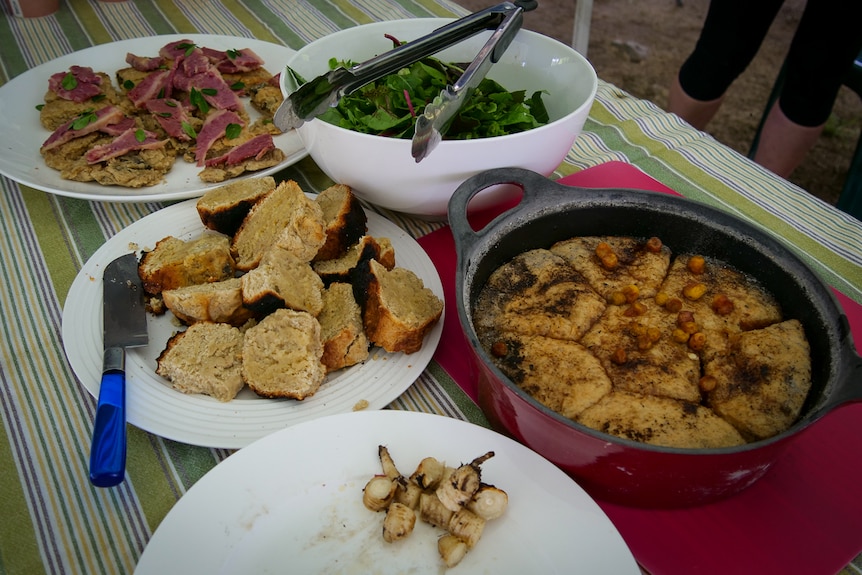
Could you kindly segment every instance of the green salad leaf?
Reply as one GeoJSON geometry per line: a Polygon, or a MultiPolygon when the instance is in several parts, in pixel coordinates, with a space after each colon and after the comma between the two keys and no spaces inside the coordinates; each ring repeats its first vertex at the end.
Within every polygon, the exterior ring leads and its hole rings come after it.
{"type": "MultiPolygon", "coordinates": [[[[337,106],[329,109],[317,118],[324,121],[357,132],[398,138],[411,139],[414,133],[416,116],[421,115],[426,105],[434,100],[449,85],[454,84],[463,73],[466,65],[447,63],[433,57],[428,57],[342,97],[337,106]]],[[[546,91],[536,91],[528,97],[525,90],[509,92],[495,80],[484,78],[458,112],[444,135],[444,139],[472,139],[506,135],[525,131],[548,123],[549,117],[542,98],[546,91]]],[[[330,70],[342,66],[348,69],[356,64],[350,60],[340,61],[333,58],[329,62],[330,70]]],[[[299,74],[288,68],[288,72],[301,84],[305,82],[299,74]]]]}

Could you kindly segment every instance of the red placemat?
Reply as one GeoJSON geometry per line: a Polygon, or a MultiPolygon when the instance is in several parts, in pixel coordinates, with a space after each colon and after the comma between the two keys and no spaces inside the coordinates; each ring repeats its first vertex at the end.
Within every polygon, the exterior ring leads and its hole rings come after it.
{"type": "MultiPolygon", "coordinates": [[[[862,469],[862,403],[839,408],[800,434],[765,477],[738,495],[717,503],[681,510],[646,510],[599,502],[618,529],[641,565],[654,575],[677,574],[835,574],[862,551],[862,498],[858,484],[862,469]]],[[[467,344],[455,311],[445,314],[443,333],[434,358],[469,396],[476,400],[476,384],[472,377],[469,357],[464,351],[467,344]]],[[[619,187],[676,193],[629,164],[610,162],[561,179],[562,183],[584,187],[619,187]]],[[[418,240],[434,262],[441,277],[447,302],[455,302],[454,281],[456,262],[453,237],[447,226],[418,240]]],[[[839,298],[849,318],[858,350],[862,344],[862,306],[839,293],[839,298]]],[[[473,215],[470,222],[479,227],[496,215],[490,212],[473,215]]]]}

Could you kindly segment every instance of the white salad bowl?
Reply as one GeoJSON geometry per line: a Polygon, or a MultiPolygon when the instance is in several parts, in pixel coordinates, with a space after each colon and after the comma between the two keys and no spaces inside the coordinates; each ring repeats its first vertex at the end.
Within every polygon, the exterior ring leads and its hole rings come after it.
{"type": "MultiPolygon", "coordinates": [[[[411,140],[364,134],[335,126],[318,119],[305,122],[297,131],[310,156],[332,181],[350,186],[358,197],[383,208],[428,217],[445,217],[450,196],[463,181],[476,173],[499,167],[523,167],[548,176],[561,164],[583,127],[597,90],[597,76],[591,64],[572,48],[547,36],[521,29],[500,60],[491,67],[487,76],[501,84],[508,91],[526,90],[528,96],[539,89],[545,92],[543,98],[550,117],[548,124],[523,132],[504,136],[467,140],[444,140],[418,164],[411,155],[411,140]]],[[[401,41],[412,41],[453,20],[434,18],[415,18],[380,22],[349,28],[315,40],[296,52],[285,64],[307,81],[328,71],[330,58],[360,62],[392,49],[391,35],[401,41]]],[[[462,63],[472,61],[491,34],[488,30],[435,54],[441,61],[462,63]]],[[[486,208],[509,194],[510,187],[498,186],[484,191],[471,201],[470,210],[486,208]]],[[[289,94],[289,74],[281,73],[282,91],[289,94]]]]}

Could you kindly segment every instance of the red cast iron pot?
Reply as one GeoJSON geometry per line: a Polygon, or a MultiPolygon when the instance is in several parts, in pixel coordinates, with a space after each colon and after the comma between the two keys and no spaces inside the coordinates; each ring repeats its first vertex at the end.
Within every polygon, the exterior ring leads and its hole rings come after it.
{"type": "Polygon", "coordinates": [[[580,189],[558,184],[534,172],[513,168],[485,171],[462,183],[449,202],[449,222],[455,239],[458,258],[456,277],[457,311],[475,360],[479,403],[492,425],[555,463],[597,498],[623,505],[664,508],[691,506],[721,499],[745,489],[764,475],[797,434],[835,408],[862,399],[862,360],[855,350],[847,319],[829,287],[791,251],[772,236],[731,215],[685,198],[660,193],[618,189],[580,189]],[[812,352],[812,387],[800,418],[791,428],[775,437],[738,447],[717,449],[689,449],[657,447],[611,436],[576,423],[539,404],[497,369],[479,342],[470,318],[478,295],[490,274],[499,266],[524,250],[549,247],[558,240],[588,235],[657,236],[675,253],[686,252],[716,257],[759,279],[780,303],[786,318],[798,318],[805,328],[812,352]],[[480,230],[473,230],[466,218],[468,201],[481,190],[495,184],[515,184],[523,189],[522,201],[480,230]]]}

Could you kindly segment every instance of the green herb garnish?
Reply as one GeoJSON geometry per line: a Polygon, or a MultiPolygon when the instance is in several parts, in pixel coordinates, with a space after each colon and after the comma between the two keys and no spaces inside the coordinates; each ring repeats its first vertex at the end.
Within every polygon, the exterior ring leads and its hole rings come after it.
{"type": "Polygon", "coordinates": [[[226,127],[225,134],[228,139],[233,139],[237,138],[240,134],[242,129],[241,125],[234,123],[229,123],[226,127]]]}
{"type": "Polygon", "coordinates": [[[236,82],[229,86],[232,90],[237,91],[241,90],[245,88],[245,83],[241,81],[236,82]]]}
{"type": "Polygon", "coordinates": [[[194,50],[197,46],[193,43],[181,43],[176,45],[176,49],[184,50],[184,55],[189,56],[194,50]]]}
{"type": "Polygon", "coordinates": [[[77,87],[78,83],[76,78],[71,72],[67,72],[61,81],[61,85],[63,89],[71,91],[77,87]]]}
{"type": "Polygon", "coordinates": [[[123,88],[128,91],[132,89],[135,85],[133,81],[129,80],[125,80],[123,83],[123,88]]]}
{"type": "Polygon", "coordinates": [[[91,109],[86,110],[72,121],[71,128],[74,130],[80,130],[84,128],[98,119],[96,113],[91,109]]]}
{"type": "Polygon", "coordinates": [[[205,114],[209,111],[210,107],[208,103],[204,97],[201,91],[197,90],[196,88],[192,88],[189,94],[190,103],[204,114],[205,114]]]}
{"type": "Polygon", "coordinates": [[[180,123],[181,125],[183,132],[193,139],[196,139],[197,135],[193,127],[188,122],[184,121],[180,123]]]}
{"type": "Polygon", "coordinates": [[[230,49],[226,51],[226,54],[229,59],[234,59],[242,55],[241,50],[230,49]]]}
{"type": "Polygon", "coordinates": [[[145,141],[146,139],[146,132],[142,129],[137,129],[135,132],[135,139],[140,143],[145,141]]]}

